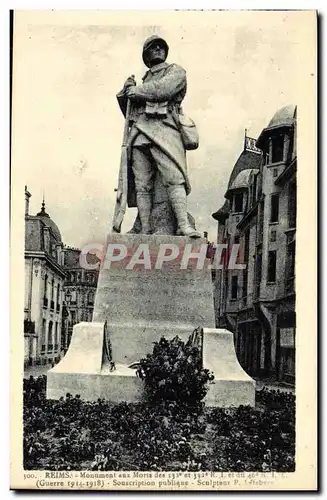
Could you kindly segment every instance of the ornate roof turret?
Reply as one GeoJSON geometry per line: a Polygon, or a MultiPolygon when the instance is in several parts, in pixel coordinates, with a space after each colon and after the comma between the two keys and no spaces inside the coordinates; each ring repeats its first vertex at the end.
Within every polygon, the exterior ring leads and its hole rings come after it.
{"type": "Polygon", "coordinates": [[[292,125],[294,124],[294,120],[296,111],[296,106],[294,105],[289,105],[281,108],[275,113],[273,117],[269,123],[268,128],[279,126],[292,125]]]}
{"type": "Polygon", "coordinates": [[[284,128],[288,128],[292,127],[295,123],[296,119],[297,105],[288,105],[281,108],[274,114],[267,127],[263,129],[256,143],[257,148],[262,148],[265,142],[267,137],[273,134],[273,131],[284,128]]]}
{"type": "Polygon", "coordinates": [[[38,214],[37,212],[37,216],[46,217],[50,217],[49,214],[46,213],[45,208],[45,201],[43,196],[43,199],[41,207],[41,210],[38,214]]]}
{"type": "Polygon", "coordinates": [[[43,196],[43,199],[41,207],[41,211],[37,213],[36,217],[42,218],[41,219],[44,224],[52,229],[52,232],[58,243],[62,243],[62,239],[61,234],[58,227],[47,212],[46,213],[45,206],[45,201],[43,196]]]}

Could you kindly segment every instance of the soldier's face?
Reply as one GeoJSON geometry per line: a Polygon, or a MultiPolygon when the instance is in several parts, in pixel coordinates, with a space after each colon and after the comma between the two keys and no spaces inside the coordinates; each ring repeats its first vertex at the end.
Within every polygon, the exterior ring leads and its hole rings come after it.
{"type": "Polygon", "coordinates": [[[147,57],[148,55],[148,59],[150,66],[152,66],[158,64],[165,61],[166,57],[166,53],[164,48],[162,45],[158,44],[154,44],[149,47],[147,57]]]}

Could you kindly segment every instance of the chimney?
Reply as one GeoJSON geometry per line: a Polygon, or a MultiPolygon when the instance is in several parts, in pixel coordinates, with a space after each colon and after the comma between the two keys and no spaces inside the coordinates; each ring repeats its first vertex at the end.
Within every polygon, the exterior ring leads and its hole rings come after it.
{"type": "Polygon", "coordinates": [[[26,184],[25,186],[25,217],[29,215],[29,199],[31,196],[30,192],[28,190],[26,184]]]}

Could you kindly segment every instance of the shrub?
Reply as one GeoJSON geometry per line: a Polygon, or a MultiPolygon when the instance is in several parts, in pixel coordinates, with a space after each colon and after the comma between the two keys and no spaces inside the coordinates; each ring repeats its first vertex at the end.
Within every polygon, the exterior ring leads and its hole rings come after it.
{"type": "Polygon", "coordinates": [[[196,347],[185,344],[178,336],[169,341],[162,337],[159,342],[154,343],[153,353],[140,360],[140,366],[137,371],[140,378],[144,380],[145,386],[145,390],[150,401],[154,402],[165,401],[177,401],[184,403],[196,405],[205,397],[208,389],[208,384],[214,377],[212,373],[202,367],[202,360],[200,350],[196,347]]]}

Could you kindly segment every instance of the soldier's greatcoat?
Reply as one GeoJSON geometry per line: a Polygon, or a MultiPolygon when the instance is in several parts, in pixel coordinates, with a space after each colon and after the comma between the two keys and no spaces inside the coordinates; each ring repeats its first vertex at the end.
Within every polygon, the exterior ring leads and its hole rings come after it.
{"type": "MultiPolygon", "coordinates": [[[[143,83],[134,87],[138,101],[133,101],[130,118],[131,126],[129,141],[129,148],[132,153],[132,148],[148,144],[152,144],[156,146],[171,159],[183,175],[185,182],[186,193],[189,194],[191,189],[187,173],[186,155],[179,129],[179,114],[181,110],[180,105],[186,93],[187,83],[185,70],[176,64],[170,64],[163,62],[149,69],[143,78],[143,83]]],[[[135,199],[135,188],[132,167],[128,171],[128,206],[136,206],[135,199]]],[[[127,98],[122,90],[117,96],[120,107],[125,116],[126,111],[127,98]]]]}

